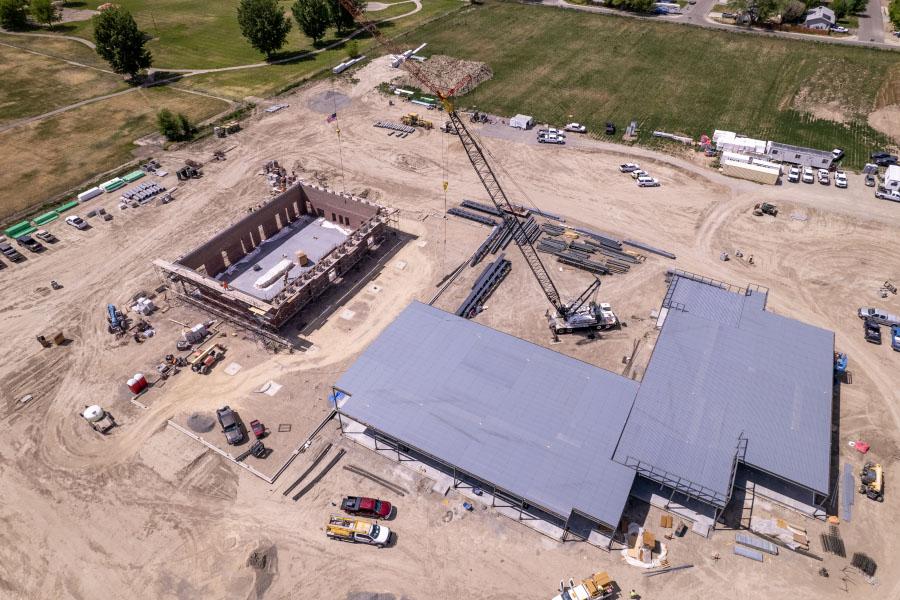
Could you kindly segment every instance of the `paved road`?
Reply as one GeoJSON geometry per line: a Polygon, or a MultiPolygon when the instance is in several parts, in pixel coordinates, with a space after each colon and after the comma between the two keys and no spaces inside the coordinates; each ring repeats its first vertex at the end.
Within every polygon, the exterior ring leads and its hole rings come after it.
{"type": "MultiPolygon", "coordinates": [[[[869,34],[876,41],[871,41],[860,35],[860,39],[831,37],[765,30],[756,28],[738,27],[710,20],[706,16],[715,4],[717,0],[698,0],[696,5],[690,6],[683,14],[654,16],[637,14],[601,6],[587,6],[571,4],[565,0],[540,0],[540,4],[568,9],[601,14],[613,14],[625,17],[647,20],[681,23],[687,25],[763,36],[776,37],[787,39],[806,40],[824,43],[871,47],[900,51],[900,46],[884,42],[883,34],[879,37],[869,34]]],[[[870,11],[880,0],[870,0],[870,11]]],[[[860,18],[860,24],[868,19],[860,18]]]]}
{"type": "Polygon", "coordinates": [[[859,40],[864,41],[880,43],[884,43],[884,23],[883,14],[881,8],[881,0],[870,0],[864,13],[859,16],[859,28],[857,36],[859,40]]]}

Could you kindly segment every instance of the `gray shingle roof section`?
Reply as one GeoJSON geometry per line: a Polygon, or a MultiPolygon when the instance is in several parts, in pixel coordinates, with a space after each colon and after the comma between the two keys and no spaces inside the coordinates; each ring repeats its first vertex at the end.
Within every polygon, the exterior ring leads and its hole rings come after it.
{"type": "Polygon", "coordinates": [[[765,311],[765,293],[759,290],[746,295],[676,275],[671,284],[672,307],[669,311],[616,452],[615,460],[637,459],[671,476],[683,478],[724,498],[728,496],[732,465],[741,432],[748,439],[744,463],[823,494],[828,494],[834,333],[765,311]]]}
{"type": "Polygon", "coordinates": [[[608,525],[617,526],[636,472],[610,460],[638,388],[637,382],[414,301],[367,349],[335,385],[351,395],[340,410],[345,414],[565,518],[574,508],[608,525]]]}

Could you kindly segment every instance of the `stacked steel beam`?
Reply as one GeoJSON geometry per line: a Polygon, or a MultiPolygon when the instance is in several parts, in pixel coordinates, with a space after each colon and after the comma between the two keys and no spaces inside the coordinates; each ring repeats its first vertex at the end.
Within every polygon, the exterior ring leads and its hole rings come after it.
{"type": "Polygon", "coordinates": [[[464,199],[460,204],[461,207],[470,209],[501,217],[503,216],[503,212],[494,206],[489,205],[477,202],[472,200],[464,199]]]}
{"type": "Polygon", "coordinates": [[[484,303],[511,270],[511,262],[505,259],[502,253],[497,259],[485,268],[473,286],[471,292],[458,309],[455,314],[468,319],[472,318],[479,313],[484,303]]]}
{"type": "Polygon", "coordinates": [[[473,255],[470,262],[470,266],[474,267],[490,252],[495,240],[503,229],[503,226],[494,226],[488,236],[473,255]]]}
{"type": "Polygon", "coordinates": [[[625,240],[624,243],[631,246],[674,260],[677,256],[673,253],[650,246],[643,243],[631,240],[625,240]]]}
{"type": "Polygon", "coordinates": [[[497,226],[497,222],[494,220],[472,212],[459,208],[454,207],[447,210],[447,214],[453,215],[461,217],[490,226],[497,226]]]}

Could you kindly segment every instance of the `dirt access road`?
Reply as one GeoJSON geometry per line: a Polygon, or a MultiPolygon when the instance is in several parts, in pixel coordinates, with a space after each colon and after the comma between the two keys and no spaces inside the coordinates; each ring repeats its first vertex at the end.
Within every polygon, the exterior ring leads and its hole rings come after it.
{"type": "MultiPolygon", "coordinates": [[[[321,82],[277,100],[291,106],[275,114],[259,113],[235,137],[208,141],[161,157],[170,171],[187,157],[205,161],[216,148],[230,148],[227,161],[205,165],[205,177],[178,188],[175,203],[119,212],[103,199],[116,218],[82,233],[57,222],[49,226],[62,240],[44,254],[0,272],[0,335],[6,355],[0,371],[3,416],[0,454],[0,598],[374,598],[551,598],[559,580],[607,569],[625,590],[637,588],[644,598],[891,598],[900,595],[894,545],[900,502],[890,486],[883,505],[857,498],[852,522],[839,525],[849,553],[866,552],[880,564],[873,585],[857,575],[841,578],[848,560],[826,555],[823,563],[794,555],[773,556],[762,565],[731,555],[732,532],[719,531],[708,541],[693,535],[671,542],[672,562],[697,565],[687,572],[646,579],[612,555],[581,543],[559,544],[488,510],[462,511],[460,496],[436,494],[423,476],[339,439],[333,425],[270,486],[165,426],[166,418],[230,403],[291,402],[299,423],[313,423],[327,408],[327,387],[411,299],[431,299],[437,282],[474,250],[488,229],[441,215],[463,197],[486,200],[457,140],[435,130],[399,139],[371,126],[375,120],[398,120],[406,106],[392,106],[372,88],[396,73],[380,61],[354,74],[356,84],[321,82]],[[159,285],[149,261],[174,258],[229,223],[267,195],[260,165],[275,158],[302,175],[400,208],[399,228],[413,236],[368,288],[344,301],[353,318],[332,317],[307,336],[312,348],[304,353],[270,354],[227,326],[224,341],[244,368],[232,378],[218,368],[206,378],[185,372],[150,393],[146,411],[128,402],[123,381],[170,351],[179,328],[166,319],[201,319],[201,313],[178,305],[150,318],[160,333],[143,345],[118,341],[105,332],[104,306],[159,285]],[[321,528],[341,492],[386,496],[399,506],[397,546],[380,551],[326,541],[321,528]],[[346,447],[348,454],[296,503],[281,494],[327,441],[346,447]],[[95,401],[112,410],[122,425],[105,439],[90,431],[75,413],[95,401]],[[374,472],[407,490],[402,498],[342,468],[350,463],[374,472]],[[334,90],[351,99],[339,113],[340,141],[323,113],[334,90]],[[67,347],[40,350],[33,336],[61,328],[72,341],[67,347]],[[269,379],[295,391],[259,399],[252,391],[269,379]],[[264,569],[247,565],[254,549],[267,558],[264,569]],[[828,580],[816,574],[823,564],[833,574],[828,580]],[[51,278],[64,284],[63,290],[50,291],[51,278]]],[[[856,307],[870,304],[900,313],[898,296],[880,299],[876,290],[885,279],[900,279],[900,261],[888,242],[898,236],[896,205],[875,200],[855,175],[848,190],[800,185],[763,187],[719,176],[697,160],[588,141],[553,148],[524,143],[529,137],[492,126],[480,129],[511,196],[611,233],[636,238],[677,253],[676,262],[653,256],[624,276],[605,278],[601,293],[630,325],[615,335],[593,341],[571,336],[553,348],[619,372],[636,339],[647,339],[636,361],[639,375],[655,336],[647,315],[662,300],[664,271],[673,266],[742,285],[751,282],[770,287],[769,309],[836,331],[838,348],[849,353],[854,382],[841,392],[841,459],[858,467],[862,459],[845,442],[864,438],[892,476],[899,458],[897,353],[863,342],[856,307]],[[635,159],[664,185],[640,190],[615,165],[635,159]],[[751,208],[763,199],[780,207],[778,219],[752,217],[751,208]],[[755,261],[719,261],[720,252],[738,248],[755,261]]],[[[550,344],[542,318],[547,304],[512,248],[513,272],[477,320],[538,343],[550,344]]],[[[564,294],[577,293],[589,278],[553,264],[564,294]]],[[[452,309],[475,273],[469,272],[439,302],[452,309]]],[[[821,523],[806,522],[817,554],[821,523]]]]}

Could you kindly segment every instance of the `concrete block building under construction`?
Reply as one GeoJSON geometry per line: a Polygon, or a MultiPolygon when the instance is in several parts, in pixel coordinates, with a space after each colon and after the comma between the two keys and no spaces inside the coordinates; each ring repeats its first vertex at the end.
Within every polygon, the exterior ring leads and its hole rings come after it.
{"type": "Polygon", "coordinates": [[[153,262],[171,284],[170,289],[176,295],[213,313],[257,332],[273,334],[304,307],[334,284],[368,252],[378,247],[383,239],[389,216],[384,207],[361,198],[329,191],[321,187],[300,181],[198,247],[172,262],[157,260],[153,262]]]}

